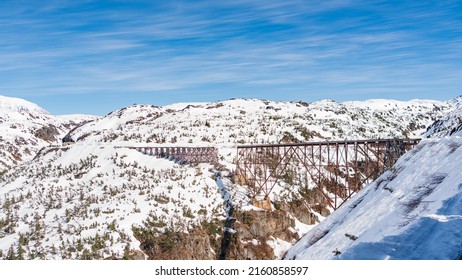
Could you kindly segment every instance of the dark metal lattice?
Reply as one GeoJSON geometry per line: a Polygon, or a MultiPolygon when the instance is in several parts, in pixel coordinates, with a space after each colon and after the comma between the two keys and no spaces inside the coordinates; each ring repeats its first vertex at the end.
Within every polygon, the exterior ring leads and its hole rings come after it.
{"type": "Polygon", "coordinates": [[[134,149],[142,153],[153,156],[167,158],[171,158],[179,162],[184,164],[197,163],[205,163],[216,164],[218,161],[218,149],[214,147],[123,147],[125,148],[134,149]]]}
{"type": "Polygon", "coordinates": [[[313,188],[318,188],[328,203],[333,209],[337,209],[340,205],[363,187],[377,178],[387,170],[392,167],[399,157],[419,143],[420,139],[385,139],[381,140],[366,140],[323,142],[317,142],[294,144],[260,145],[237,146],[237,165],[236,174],[240,183],[248,185],[250,194],[254,199],[260,196],[268,197],[278,182],[287,179],[287,169],[294,168],[302,169],[306,173],[313,188]]]}

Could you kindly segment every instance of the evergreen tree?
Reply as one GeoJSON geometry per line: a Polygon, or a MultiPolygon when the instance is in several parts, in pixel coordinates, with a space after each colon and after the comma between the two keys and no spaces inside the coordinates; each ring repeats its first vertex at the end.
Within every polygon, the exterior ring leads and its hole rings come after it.
{"type": "Polygon", "coordinates": [[[6,259],[9,260],[15,260],[16,258],[16,256],[14,250],[13,245],[11,245],[7,253],[6,259]]]}
{"type": "Polygon", "coordinates": [[[17,248],[17,259],[20,260],[24,260],[24,255],[25,251],[21,245],[20,243],[17,248]]]}
{"type": "Polygon", "coordinates": [[[130,242],[128,242],[125,247],[124,249],[124,253],[123,258],[125,260],[129,260],[131,258],[130,255],[131,252],[130,247],[130,242]]]}
{"type": "Polygon", "coordinates": [[[84,248],[82,242],[80,238],[77,240],[77,251],[81,252],[84,248]]]}
{"type": "Polygon", "coordinates": [[[28,238],[24,235],[20,233],[19,236],[19,244],[25,246],[27,246],[29,242],[28,238]]]}
{"type": "Polygon", "coordinates": [[[57,252],[57,249],[54,243],[53,245],[52,243],[51,252],[54,256],[57,252]]]}
{"type": "Polygon", "coordinates": [[[90,251],[89,250],[85,248],[83,251],[81,256],[80,257],[81,260],[90,260],[92,259],[92,255],[90,251]]]}

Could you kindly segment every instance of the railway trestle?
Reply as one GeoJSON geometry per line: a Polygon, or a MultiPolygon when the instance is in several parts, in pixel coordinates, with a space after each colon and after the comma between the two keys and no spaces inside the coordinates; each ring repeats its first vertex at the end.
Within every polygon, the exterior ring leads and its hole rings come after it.
{"type": "Polygon", "coordinates": [[[171,158],[183,164],[190,164],[203,163],[218,164],[218,149],[214,147],[123,147],[125,148],[134,149],[144,154],[158,157],[167,158],[171,158]]]}
{"type": "Polygon", "coordinates": [[[267,198],[279,182],[284,181],[290,185],[294,173],[304,173],[309,188],[317,188],[330,206],[335,209],[366,185],[370,183],[393,166],[399,157],[419,143],[420,139],[380,139],[374,140],[337,141],[329,142],[313,142],[293,144],[259,145],[243,145],[237,147],[237,162],[236,173],[239,183],[247,185],[252,198],[263,197],[267,198]]]}

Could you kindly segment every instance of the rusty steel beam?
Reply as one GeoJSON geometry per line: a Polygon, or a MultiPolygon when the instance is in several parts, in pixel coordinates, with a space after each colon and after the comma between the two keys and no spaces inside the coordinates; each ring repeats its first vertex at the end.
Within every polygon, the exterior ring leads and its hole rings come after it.
{"type": "Polygon", "coordinates": [[[289,168],[301,170],[310,180],[311,188],[317,188],[330,206],[336,209],[360,189],[374,180],[387,170],[407,151],[419,143],[420,139],[378,139],[372,140],[337,141],[327,142],[315,142],[291,144],[259,145],[242,145],[237,147],[236,173],[239,183],[248,185],[252,199],[259,197],[268,197],[278,182],[289,180],[291,175],[289,168]]]}

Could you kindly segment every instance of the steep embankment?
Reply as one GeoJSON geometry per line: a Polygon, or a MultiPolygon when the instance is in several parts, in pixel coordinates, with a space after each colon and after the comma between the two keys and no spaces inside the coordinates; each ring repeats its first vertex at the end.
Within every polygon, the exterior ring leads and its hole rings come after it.
{"type": "Polygon", "coordinates": [[[457,259],[462,257],[462,232],[462,173],[460,167],[462,155],[462,140],[459,136],[450,138],[425,140],[413,150],[401,158],[392,170],[388,171],[372,184],[364,189],[302,238],[287,254],[286,259],[457,259]]]}
{"type": "Polygon", "coordinates": [[[462,95],[448,102],[454,109],[442,118],[436,121],[430,126],[428,128],[424,135],[425,137],[432,138],[448,136],[454,135],[461,134],[462,130],[462,95]]]}

